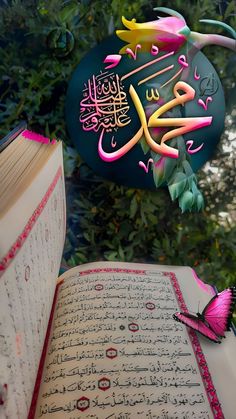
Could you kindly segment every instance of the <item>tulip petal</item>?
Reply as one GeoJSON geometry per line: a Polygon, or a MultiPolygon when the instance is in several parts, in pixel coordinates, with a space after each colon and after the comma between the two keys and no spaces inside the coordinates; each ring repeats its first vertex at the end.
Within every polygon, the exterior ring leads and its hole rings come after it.
{"type": "Polygon", "coordinates": [[[130,21],[123,17],[122,18],[123,25],[129,30],[117,30],[116,33],[119,38],[128,43],[128,44],[120,50],[120,54],[126,53],[127,46],[134,52],[137,44],[142,45],[142,52],[150,51],[153,45],[153,44],[161,51],[177,51],[187,40],[187,36],[179,32],[185,28],[186,26],[185,20],[175,16],[171,16],[169,17],[161,18],[154,21],[141,23],[137,23],[134,18],[130,21]]]}
{"type": "Polygon", "coordinates": [[[156,11],[160,11],[164,13],[171,15],[169,16],[174,16],[179,18],[185,22],[185,20],[183,16],[181,14],[174,10],[169,8],[163,7],[157,7],[152,10],[156,11]]]}
{"type": "Polygon", "coordinates": [[[123,16],[122,17],[122,22],[125,27],[131,30],[135,29],[136,27],[136,19],[133,19],[130,21],[123,16]]]}

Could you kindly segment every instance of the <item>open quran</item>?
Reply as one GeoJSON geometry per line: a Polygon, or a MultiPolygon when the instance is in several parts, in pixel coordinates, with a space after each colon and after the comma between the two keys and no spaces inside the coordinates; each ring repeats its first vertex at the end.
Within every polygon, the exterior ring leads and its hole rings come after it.
{"type": "Polygon", "coordinates": [[[114,262],[97,262],[70,269],[58,278],[66,227],[62,148],[61,142],[47,143],[32,142],[32,134],[25,129],[0,155],[5,168],[1,174],[12,181],[8,196],[4,187],[0,185],[0,412],[0,418],[32,418],[70,419],[85,418],[114,419],[162,418],[180,419],[235,418],[236,402],[235,392],[236,376],[235,352],[236,344],[234,333],[230,331],[219,346],[174,320],[173,315],[176,311],[193,312],[201,311],[214,294],[213,288],[201,282],[191,268],[114,262]],[[22,157],[17,170],[14,162],[19,160],[15,153],[22,157]],[[30,149],[31,161],[25,150],[30,149]]]}

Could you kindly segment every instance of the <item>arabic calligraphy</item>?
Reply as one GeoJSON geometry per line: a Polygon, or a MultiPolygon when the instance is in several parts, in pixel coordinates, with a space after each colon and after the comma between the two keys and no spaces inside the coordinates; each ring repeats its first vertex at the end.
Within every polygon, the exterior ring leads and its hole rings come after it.
{"type": "Polygon", "coordinates": [[[129,55],[135,60],[137,59],[137,53],[140,48],[141,50],[141,45],[139,44],[138,43],[135,47],[135,52],[133,52],[130,48],[126,48],[126,53],[129,55]]]}
{"type": "Polygon", "coordinates": [[[92,130],[96,132],[102,128],[108,131],[114,128],[123,127],[130,123],[130,119],[127,114],[129,107],[124,90],[123,86],[117,74],[105,72],[101,72],[100,74],[89,79],[83,91],[83,98],[80,103],[80,121],[83,125],[83,129],[86,131],[92,130]]]}
{"type": "Polygon", "coordinates": [[[45,368],[42,381],[40,400],[37,410],[37,417],[68,418],[76,417],[78,410],[86,417],[95,417],[103,419],[111,417],[130,418],[144,417],[213,418],[193,350],[185,326],[174,321],[172,315],[176,310],[178,305],[171,280],[160,272],[154,275],[123,272],[107,272],[92,272],[85,275],[71,275],[61,285],[56,306],[45,368]],[[160,413],[157,417],[157,407],[160,413]]]}
{"type": "Polygon", "coordinates": [[[149,166],[154,163],[153,159],[151,158],[149,158],[146,166],[145,163],[143,161],[139,161],[139,166],[144,169],[145,173],[148,173],[149,171],[149,166]]]}
{"type": "Polygon", "coordinates": [[[149,96],[149,92],[147,88],[146,93],[146,99],[149,101],[155,100],[158,101],[160,97],[159,93],[157,88],[153,89],[154,88],[151,88],[151,92],[149,96]]]}
{"type": "Polygon", "coordinates": [[[202,99],[198,99],[198,104],[203,107],[204,110],[207,110],[208,108],[208,102],[212,102],[213,100],[211,96],[208,96],[205,101],[205,103],[202,99]]]}
{"type": "Polygon", "coordinates": [[[103,138],[105,130],[103,128],[99,138],[98,147],[99,156],[105,161],[110,162],[117,160],[123,156],[134,147],[144,134],[147,143],[153,151],[161,155],[173,158],[178,158],[179,154],[178,150],[166,144],[167,141],[178,136],[202,127],[210,125],[212,121],[212,117],[173,118],[160,118],[161,115],[178,105],[183,105],[195,97],[195,90],[188,84],[184,82],[177,82],[174,87],[173,91],[175,98],[171,100],[154,111],[147,121],[144,109],[139,97],[134,87],[130,85],[129,92],[134,104],[140,120],[140,128],[132,138],[123,146],[118,150],[109,153],[104,151],[103,146],[103,138]],[[164,134],[161,139],[160,144],[156,143],[149,132],[149,128],[154,128],[156,127],[178,127],[171,130],[164,134]],[[185,93],[180,94],[180,90],[185,93]]]}
{"type": "Polygon", "coordinates": [[[201,76],[199,76],[201,75],[197,73],[197,66],[195,66],[194,71],[194,78],[195,80],[199,80],[201,76]]]}
{"type": "Polygon", "coordinates": [[[192,141],[194,140],[188,140],[186,143],[187,147],[188,145],[187,152],[190,154],[194,154],[199,151],[201,150],[201,149],[204,145],[203,143],[199,146],[194,149],[192,147],[194,142],[192,141]]]}

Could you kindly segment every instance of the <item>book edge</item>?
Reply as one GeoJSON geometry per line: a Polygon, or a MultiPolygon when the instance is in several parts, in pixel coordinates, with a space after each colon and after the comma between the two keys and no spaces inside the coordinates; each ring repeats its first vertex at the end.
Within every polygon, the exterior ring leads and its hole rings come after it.
{"type": "Polygon", "coordinates": [[[52,327],[54,313],[58,294],[60,285],[63,283],[61,282],[61,283],[56,285],[52,306],[49,319],[47,330],[43,347],[41,355],[37,374],[35,382],[35,384],[31,401],[30,409],[29,410],[28,419],[34,419],[37,403],[42,377],[44,366],[45,360],[47,353],[49,342],[50,335],[52,327]]]}

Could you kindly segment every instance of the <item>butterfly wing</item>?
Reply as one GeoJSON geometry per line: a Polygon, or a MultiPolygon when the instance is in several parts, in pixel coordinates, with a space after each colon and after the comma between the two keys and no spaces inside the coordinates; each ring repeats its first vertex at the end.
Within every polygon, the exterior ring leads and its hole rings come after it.
{"type": "Polygon", "coordinates": [[[197,331],[206,337],[215,342],[220,343],[220,339],[215,332],[208,327],[203,321],[196,316],[186,313],[182,313],[178,312],[173,315],[174,319],[184,324],[197,331]]]}
{"type": "Polygon", "coordinates": [[[224,337],[224,332],[230,328],[230,324],[232,316],[234,305],[236,298],[236,288],[232,287],[227,289],[226,289],[220,293],[213,297],[203,310],[202,315],[209,326],[215,334],[219,336],[224,337]]]}

